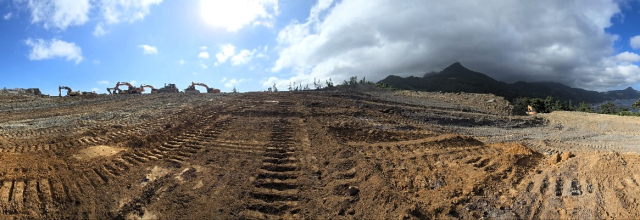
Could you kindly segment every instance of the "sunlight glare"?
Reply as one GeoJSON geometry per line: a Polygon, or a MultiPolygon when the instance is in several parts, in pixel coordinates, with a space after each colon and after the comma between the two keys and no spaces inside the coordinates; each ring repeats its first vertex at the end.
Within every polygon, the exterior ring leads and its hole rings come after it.
{"type": "Polygon", "coordinates": [[[267,14],[261,2],[249,0],[201,0],[201,14],[205,22],[211,25],[218,27],[226,28],[227,31],[236,31],[245,25],[249,24],[258,17],[265,17],[267,14]]]}

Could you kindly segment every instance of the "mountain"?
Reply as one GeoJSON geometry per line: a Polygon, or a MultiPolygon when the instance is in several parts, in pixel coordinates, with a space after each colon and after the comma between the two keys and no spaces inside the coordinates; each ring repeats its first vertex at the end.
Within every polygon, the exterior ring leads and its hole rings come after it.
{"type": "Polygon", "coordinates": [[[387,84],[396,88],[409,90],[428,91],[480,93],[490,93],[507,98],[512,101],[519,97],[524,97],[545,98],[549,96],[565,101],[571,100],[576,104],[580,102],[594,103],[598,103],[611,100],[626,99],[640,99],[640,92],[630,87],[623,90],[616,90],[605,92],[592,91],[578,88],[573,88],[560,83],[550,82],[526,82],[520,81],[510,84],[496,80],[482,73],[476,72],[468,69],[461,64],[457,62],[439,72],[434,72],[428,73],[421,77],[410,76],[405,78],[397,76],[391,75],[378,82],[387,84]]]}

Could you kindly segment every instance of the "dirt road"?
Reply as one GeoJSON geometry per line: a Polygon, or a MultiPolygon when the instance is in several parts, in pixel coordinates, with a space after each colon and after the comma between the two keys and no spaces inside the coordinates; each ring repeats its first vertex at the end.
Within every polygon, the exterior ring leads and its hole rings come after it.
{"type": "Polygon", "coordinates": [[[186,95],[182,94],[50,98],[20,97],[0,97],[0,218],[8,219],[362,219],[496,218],[500,219],[595,218],[639,218],[637,171],[640,161],[636,153],[638,123],[628,118],[561,112],[533,117],[510,116],[508,103],[498,97],[470,94],[408,94],[385,92],[324,91],[326,92],[219,94],[186,95]]]}

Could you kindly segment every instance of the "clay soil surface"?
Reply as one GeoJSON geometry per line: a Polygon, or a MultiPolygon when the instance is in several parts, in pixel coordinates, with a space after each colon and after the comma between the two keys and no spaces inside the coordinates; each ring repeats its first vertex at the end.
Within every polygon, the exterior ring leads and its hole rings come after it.
{"type": "Polygon", "coordinates": [[[508,101],[491,95],[348,90],[332,91],[228,94],[171,94],[71,97],[0,96],[0,219],[479,219],[640,219],[640,149],[640,121],[636,118],[569,112],[559,112],[534,116],[513,116],[508,101]]]}

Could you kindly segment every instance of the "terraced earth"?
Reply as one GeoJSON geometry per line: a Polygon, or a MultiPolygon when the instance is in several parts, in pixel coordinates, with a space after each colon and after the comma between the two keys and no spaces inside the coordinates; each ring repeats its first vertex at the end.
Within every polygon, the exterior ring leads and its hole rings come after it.
{"type": "Polygon", "coordinates": [[[492,95],[393,92],[377,91],[317,91],[301,92],[226,94],[169,94],[47,98],[28,96],[0,96],[0,219],[446,219],[547,219],[640,218],[640,176],[636,171],[640,166],[637,146],[640,123],[628,118],[581,113],[561,112],[530,117],[510,115],[508,102],[492,95]]]}

